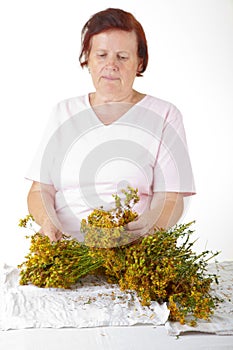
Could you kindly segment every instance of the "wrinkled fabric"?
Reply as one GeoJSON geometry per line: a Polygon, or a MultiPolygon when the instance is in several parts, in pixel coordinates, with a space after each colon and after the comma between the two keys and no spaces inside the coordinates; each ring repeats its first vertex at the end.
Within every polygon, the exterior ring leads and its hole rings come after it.
{"type": "Polygon", "coordinates": [[[86,327],[113,326],[123,326],[139,324],[147,324],[160,325],[165,323],[168,319],[169,311],[165,303],[163,305],[153,302],[150,307],[143,307],[140,303],[138,298],[135,292],[122,292],[117,284],[109,284],[103,279],[93,276],[88,276],[80,280],[74,288],[69,290],[48,288],[39,288],[31,285],[27,286],[19,286],[19,270],[5,265],[1,271],[0,306],[0,329],[4,330],[13,329],[48,327],[56,328],[69,327],[75,327],[79,328],[86,327]]]}
{"type": "Polygon", "coordinates": [[[94,276],[88,276],[80,280],[74,288],[68,290],[48,288],[39,288],[31,285],[25,286],[19,286],[19,269],[3,264],[0,269],[0,330],[32,328],[56,328],[73,327],[78,328],[108,326],[130,326],[138,324],[151,325],[164,325],[169,335],[178,335],[187,332],[197,332],[210,333],[222,335],[233,335],[233,262],[222,262],[217,265],[217,270],[215,264],[209,264],[209,273],[217,273],[219,284],[213,283],[212,288],[212,294],[223,300],[216,309],[214,314],[209,321],[199,320],[196,327],[191,327],[187,324],[183,325],[177,322],[172,322],[168,321],[169,311],[165,303],[161,305],[153,301],[150,307],[143,307],[140,302],[135,292],[131,291],[124,292],[120,290],[118,285],[108,283],[102,278],[94,276]]]}

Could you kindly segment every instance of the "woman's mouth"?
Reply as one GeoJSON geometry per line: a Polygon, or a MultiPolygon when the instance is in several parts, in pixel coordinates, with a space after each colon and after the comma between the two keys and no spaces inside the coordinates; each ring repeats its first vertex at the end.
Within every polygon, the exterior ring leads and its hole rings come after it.
{"type": "Polygon", "coordinates": [[[119,78],[110,76],[102,76],[102,78],[107,80],[112,81],[119,80],[119,78]]]}

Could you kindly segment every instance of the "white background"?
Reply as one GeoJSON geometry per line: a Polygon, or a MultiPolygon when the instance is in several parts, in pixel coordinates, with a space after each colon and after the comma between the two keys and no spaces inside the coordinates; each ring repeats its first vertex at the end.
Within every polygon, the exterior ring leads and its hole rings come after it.
{"type": "Polygon", "coordinates": [[[135,88],[142,92],[156,96],[174,103],[181,111],[183,115],[195,178],[197,194],[191,201],[182,221],[188,222],[196,219],[194,238],[200,238],[196,244],[196,250],[222,250],[218,260],[233,260],[233,184],[232,155],[233,143],[233,0],[152,0],[117,1],[39,0],[8,0],[0,3],[1,58],[0,73],[1,95],[1,126],[0,130],[1,168],[1,225],[0,260],[12,264],[21,263],[27,251],[29,242],[24,238],[26,231],[18,227],[18,220],[27,214],[26,199],[30,184],[24,177],[36,149],[53,106],[60,100],[89,92],[92,88],[89,74],[81,69],[78,62],[81,28],[91,15],[108,7],[118,7],[133,13],[143,26],[147,35],[150,56],[148,68],[143,78],[137,78],[135,88]]]}

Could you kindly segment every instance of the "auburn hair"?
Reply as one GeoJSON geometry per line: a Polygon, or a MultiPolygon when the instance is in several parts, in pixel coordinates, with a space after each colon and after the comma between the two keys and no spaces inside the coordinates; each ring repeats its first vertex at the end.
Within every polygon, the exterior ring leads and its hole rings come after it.
{"type": "Polygon", "coordinates": [[[133,31],[136,35],[138,44],[138,57],[142,59],[142,67],[140,71],[141,72],[137,72],[137,76],[142,76],[142,73],[146,70],[148,62],[148,51],[147,42],[144,30],[142,26],[131,13],[125,11],[120,9],[114,8],[109,8],[92,15],[91,17],[86,23],[83,27],[81,33],[81,52],[79,57],[79,61],[82,68],[88,65],[88,59],[91,47],[91,40],[94,35],[107,31],[111,29],[117,29],[129,32],[133,31]]]}

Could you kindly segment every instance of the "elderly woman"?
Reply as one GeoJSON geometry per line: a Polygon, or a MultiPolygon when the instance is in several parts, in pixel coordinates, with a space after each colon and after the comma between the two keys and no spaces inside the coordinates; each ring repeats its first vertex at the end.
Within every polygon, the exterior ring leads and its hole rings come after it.
{"type": "Polygon", "coordinates": [[[192,172],[187,148],[184,128],[180,112],[173,104],[135,90],[133,86],[136,77],[141,77],[147,68],[148,58],[147,42],[143,28],[132,14],[119,9],[110,8],[93,15],[83,27],[80,63],[82,67],[87,67],[93,81],[94,91],[86,95],[72,98],[60,102],[55,108],[48,125],[43,139],[26,177],[33,181],[28,197],[28,207],[35,220],[41,227],[41,232],[48,236],[52,242],[62,238],[62,233],[67,233],[80,240],[84,239],[80,233],[80,221],[88,216],[93,209],[102,206],[107,209],[113,205],[112,193],[118,193],[128,185],[138,189],[140,200],[135,209],[139,214],[138,219],[128,224],[126,228],[133,236],[144,235],[156,226],[166,228],[173,226],[180,218],[184,210],[183,197],[195,194],[192,172]]]}

